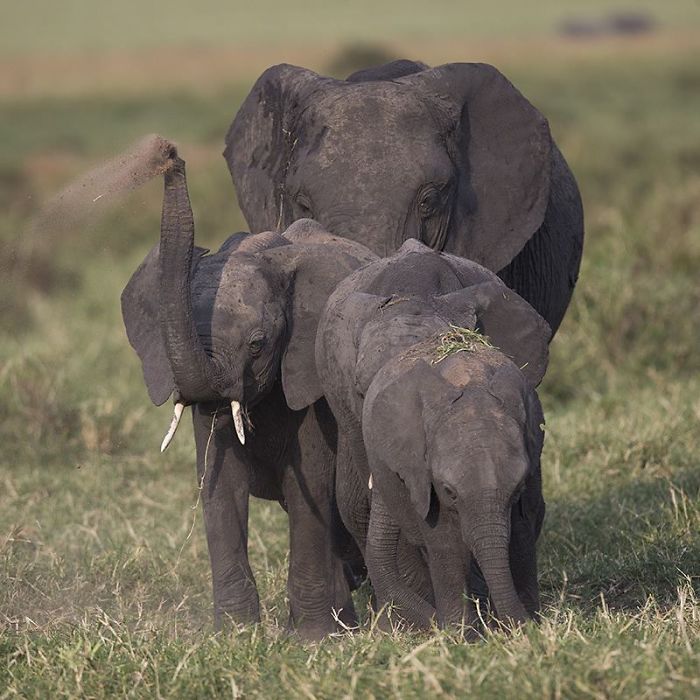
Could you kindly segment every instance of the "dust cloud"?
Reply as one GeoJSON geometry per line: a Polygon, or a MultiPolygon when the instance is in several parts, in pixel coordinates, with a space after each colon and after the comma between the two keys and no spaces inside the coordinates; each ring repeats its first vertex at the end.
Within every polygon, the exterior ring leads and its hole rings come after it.
{"type": "Polygon", "coordinates": [[[173,143],[156,134],[151,134],[141,139],[117,156],[101,164],[76,179],[46,203],[32,221],[30,228],[32,233],[48,232],[57,233],[66,232],[96,220],[131,192],[167,170],[177,152],[173,143]]]}

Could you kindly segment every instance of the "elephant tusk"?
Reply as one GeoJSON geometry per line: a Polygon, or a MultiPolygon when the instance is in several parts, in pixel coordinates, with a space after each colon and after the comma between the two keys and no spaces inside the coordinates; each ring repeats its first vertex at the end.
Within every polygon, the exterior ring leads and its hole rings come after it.
{"type": "Polygon", "coordinates": [[[241,444],[245,445],[245,433],[242,412],[240,403],[237,401],[232,401],[231,406],[234,424],[237,436],[241,444]]]}
{"type": "Polygon", "coordinates": [[[185,407],[184,403],[177,402],[174,407],[174,412],[169,429],[162,442],[160,452],[162,453],[166,450],[173,438],[177,429],[185,407]]]}
{"type": "Polygon", "coordinates": [[[373,480],[371,472],[368,481],[368,486],[369,490],[372,490],[373,486],[373,480]]]}

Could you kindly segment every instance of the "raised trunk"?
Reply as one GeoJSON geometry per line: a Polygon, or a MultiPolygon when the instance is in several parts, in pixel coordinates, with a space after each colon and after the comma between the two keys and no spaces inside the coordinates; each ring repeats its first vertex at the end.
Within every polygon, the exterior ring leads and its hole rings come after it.
{"type": "Polygon", "coordinates": [[[505,622],[520,623],[527,621],[529,617],[516,591],[510,569],[508,525],[504,515],[492,513],[471,529],[468,540],[489,589],[489,595],[496,609],[499,619],[505,622]]]}
{"type": "Polygon", "coordinates": [[[182,398],[189,402],[219,399],[217,388],[219,384],[216,369],[200,343],[193,316],[191,296],[191,276],[194,241],[194,221],[187,189],[184,160],[176,157],[171,168],[164,175],[165,185],[162,215],[159,258],[160,264],[161,314],[162,331],[167,353],[177,388],[182,398]]]}

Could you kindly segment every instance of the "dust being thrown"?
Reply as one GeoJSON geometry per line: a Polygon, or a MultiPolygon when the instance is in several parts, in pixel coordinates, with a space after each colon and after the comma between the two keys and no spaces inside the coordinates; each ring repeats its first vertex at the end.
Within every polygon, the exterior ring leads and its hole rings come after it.
{"type": "Polygon", "coordinates": [[[32,233],[51,231],[57,233],[81,226],[97,219],[131,192],[167,170],[177,152],[173,143],[155,133],[142,138],[119,155],[101,164],[75,180],[47,202],[31,222],[32,233]]]}

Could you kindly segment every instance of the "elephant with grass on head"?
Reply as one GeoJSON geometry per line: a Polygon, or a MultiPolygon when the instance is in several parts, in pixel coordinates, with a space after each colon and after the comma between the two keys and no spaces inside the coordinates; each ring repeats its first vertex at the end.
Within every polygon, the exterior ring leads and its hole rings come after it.
{"type": "Polygon", "coordinates": [[[364,247],[325,233],[315,222],[299,221],[284,233],[234,234],[213,254],[194,245],[194,222],[186,185],[185,164],[169,142],[161,143],[165,184],[160,240],[133,275],[122,295],[122,312],[129,339],[142,361],[144,377],[152,402],[160,406],[174,393],[175,417],[162,449],[173,436],[185,405],[192,405],[198,470],[212,572],[215,613],[218,624],[227,616],[239,621],[259,621],[259,598],[247,555],[248,495],[279,501],[288,512],[290,524],[290,556],[288,586],[291,621],[303,636],[319,637],[337,629],[333,610],[346,625],[354,622],[353,605],[339,553],[347,544],[334,502],[335,423],[321,392],[314,365],[315,330],[324,302],[341,279],[373,257],[364,247]]]}
{"type": "Polygon", "coordinates": [[[290,65],[274,66],[263,73],[242,105],[227,134],[225,153],[240,205],[251,231],[283,230],[298,218],[312,217],[326,229],[366,245],[381,257],[393,253],[407,238],[416,238],[432,248],[470,259],[495,272],[542,315],[555,333],[567,308],[578,274],[583,242],[583,212],[577,184],[541,113],[494,67],[477,63],[454,63],[433,68],[411,61],[399,61],[336,80],[290,65]]]}
{"type": "Polygon", "coordinates": [[[318,327],[316,348],[317,368],[325,395],[338,421],[337,498],[341,515],[363,552],[379,606],[393,604],[402,619],[417,627],[427,628],[435,617],[442,625],[466,619],[475,623],[475,610],[463,606],[472,567],[472,583],[481,571],[499,619],[521,624],[539,609],[535,545],[544,515],[540,471],[543,415],[535,390],[545,372],[551,331],[546,322],[522,299],[492,273],[474,262],[431,250],[417,241],[407,241],[394,256],[379,260],[352,273],[331,295],[318,327]]]}

